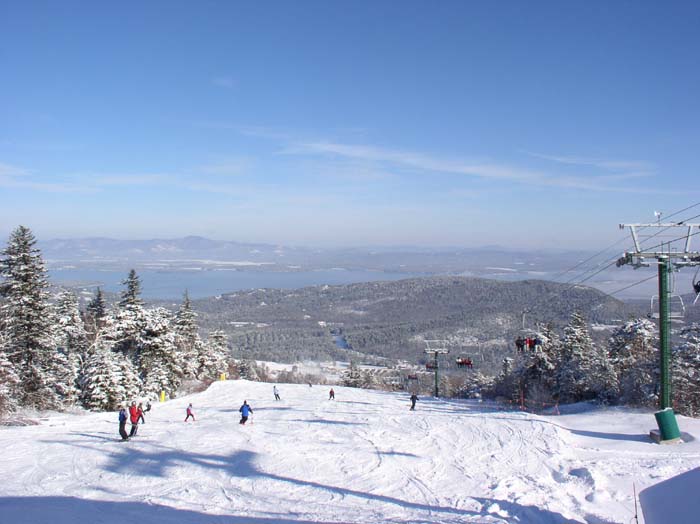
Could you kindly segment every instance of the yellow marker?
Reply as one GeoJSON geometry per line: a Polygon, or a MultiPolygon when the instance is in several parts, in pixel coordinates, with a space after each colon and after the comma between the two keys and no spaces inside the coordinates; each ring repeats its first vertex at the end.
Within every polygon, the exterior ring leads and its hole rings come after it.
{"type": "Polygon", "coordinates": [[[225,381],[226,379],[226,375],[225,373],[221,373],[220,378],[221,381],[225,381]]]}
{"type": "Polygon", "coordinates": [[[160,398],[160,402],[165,402],[165,391],[161,391],[160,398]]]}

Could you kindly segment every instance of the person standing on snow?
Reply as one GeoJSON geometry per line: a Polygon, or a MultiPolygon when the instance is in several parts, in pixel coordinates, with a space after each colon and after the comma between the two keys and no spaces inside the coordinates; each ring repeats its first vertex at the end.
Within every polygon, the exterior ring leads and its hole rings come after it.
{"type": "Polygon", "coordinates": [[[127,419],[127,414],[126,410],[124,406],[120,406],[119,417],[119,433],[123,441],[129,440],[125,427],[127,419]]]}
{"type": "Polygon", "coordinates": [[[335,389],[331,388],[329,394],[329,400],[333,400],[335,399],[335,395],[334,390],[335,389]]]}
{"type": "Polygon", "coordinates": [[[193,421],[196,421],[192,410],[193,407],[191,403],[190,403],[187,408],[186,411],[186,417],[184,421],[185,422],[187,422],[191,416],[193,421]]]}
{"type": "Polygon", "coordinates": [[[132,437],[137,435],[138,426],[139,418],[139,411],[135,401],[132,401],[131,405],[129,408],[130,421],[131,423],[131,428],[129,436],[132,437]]]}
{"type": "Polygon", "coordinates": [[[279,395],[278,390],[276,386],[277,385],[273,385],[273,393],[276,401],[282,400],[281,399],[279,395]]]}
{"type": "Polygon", "coordinates": [[[246,401],[245,399],[243,404],[239,409],[240,414],[241,412],[241,419],[239,423],[243,425],[247,422],[249,415],[253,413],[253,411],[249,404],[248,406],[247,399],[246,401]]]}
{"type": "Polygon", "coordinates": [[[138,403],[138,408],[139,422],[145,424],[144,412],[142,403],[138,403]]]}
{"type": "Polygon", "coordinates": [[[418,399],[417,395],[414,393],[413,393],[410,398],[411,404],[410,410],[415,410],[415,406],[418,399]]]}

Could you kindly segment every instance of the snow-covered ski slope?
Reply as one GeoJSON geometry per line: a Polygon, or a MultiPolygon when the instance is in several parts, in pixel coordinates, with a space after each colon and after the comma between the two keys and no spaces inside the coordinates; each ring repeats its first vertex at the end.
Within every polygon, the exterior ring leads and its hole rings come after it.
{"type": "MultiPolygon", "coordinates": [[[[650,443],[646,435],[654,425],[653,414],[614,409],[547,417],[497,409],[474,401],[420,399],[415,412],[409,411],[409,395],[336,387],[336,401],[328,401],[329,386],[278,385],[282,400],[275,403],[271,384],[242,381],[216,382],[205,392],[154,405],[137,437],[128,442],[117,441],[117,413],[49,414],[39,426],[1,428],[2,478],[0,485],[0,521],[4,524],[45,523],[143,524],[284,523],[593,523],[629,523],[634,515],[633,481],[639,491],[700,466],[700,441],[666,447],[650,443]],[[255,411],[247,426],[240,426],[238,408],[246,398],[255,411]],[[197,422],[184,424],[185,407],[192,401],[197,422]]],[[[700,436],[700,420],[678,417],[683,432],[700,436]]],[[[698,522],[697,514],[685,522],[698,522]]]]}

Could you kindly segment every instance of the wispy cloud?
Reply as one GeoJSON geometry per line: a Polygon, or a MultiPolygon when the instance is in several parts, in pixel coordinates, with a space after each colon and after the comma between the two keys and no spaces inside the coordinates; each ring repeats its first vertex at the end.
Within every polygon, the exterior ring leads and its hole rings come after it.
{"type": "Polygon", "coordinates": [[[48,182],[36,180],[31,171],[20,167],[3,163],[0,163],[0,187],[15,189],[23,189],[35,191],[54,193],[84,193],[94,191],[84,185],[65,182],[48,182]]]}
{"type": "Polygon", "coordinates": [[[345,144],[327,141],[294,142],[284,148],[280,153],[291,155],[320,155],[372,162],[388,167],[395,166],[421,171],[462,175],[492,180],[514,181],[526,185],[567,188],[606,192],[649,193],[658,191],[635,186],[613,185],[611,183],[651,176],[646,170],[651,165],[641,162],[599,161],[595,163],[589,159],[558,157],[559,163],[576,163],[580,165],[593,166],[608,172],[636,168],[638,172],[631,173],[593,174],[586,176],[575,176],[498,163],[480,162],[441,157],[416,152],[388,149],[365,145],[345,144]]]}
{"type": "Polygon", "coordinates": [[[206,164],[195,167],[195,172],[212,175],[239,175],[244,174],[250,170],[253,164],[252,159],[242,158],[238,159],[234,159],[213,163],[206,164]]]}
{"type": "Polygon", "coordinates": [[[4,163],[0,163],[0,177],[10,178],[17,177],[22,177],[30,175],[30,171],[20,167],[4,163]]]}
{"type": "Polygon", "coordinates": [[[238,81],[234,78],[230,76],[218,76],[211,79],[212,84],[218,87],[228,89],[232,89],[238,86],[238,81]]]}
{"type": "Polygon", "coordinates": [[[625,171],[629,170],[636,171],[653,171],[654,165],[647,162],[622,160],[601,159],[575,156],[567,156],[542,154],[529,151],[524,151],[527,155],[537,158],[561,164],[593,167],[604,170],[615,171],[625,171]]]}
{"type": "Polygon", "coordinates": [[[56,141],[28,141],[6,140],[0,140],[0,148],[24,151],[60,152],[65,152],[76,151],[82,149],[80,145],[56,141]]]}
{"type": "Polygon", "coordinates": [[[142,174],[137,173],[133,174],[125,173],[127,174],[99,174],[87,175],[90,183],[99,186],[138,186],[159,185],[172,180],[173,176],[165,174],[152,174],[148,173],[142,174]]]}

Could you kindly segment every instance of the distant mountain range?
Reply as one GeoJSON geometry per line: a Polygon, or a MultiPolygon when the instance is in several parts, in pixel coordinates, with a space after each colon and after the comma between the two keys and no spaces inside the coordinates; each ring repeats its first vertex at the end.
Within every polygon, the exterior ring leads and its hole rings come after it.
{"type": "Polygon", "coordinates": [[[252,268],[278,271],[328,269],[339,268],[407,273],[446,274],[499,277],[544,278],[583,259],[587,253],[567,251],[543,253],[539,251],[512,250],[500,247],[465,248],[385,247],[328,249],[213,240],[196,236],[172,239],[124,240],[105,238],[57,239],[38,242],[49,268],[72,267],[122,270],[126,268],[146,268],[177,269],[185,264],[191,266],[193,262],[205,267],[218,266],[234,266],[240,269],[252,268]]]}

